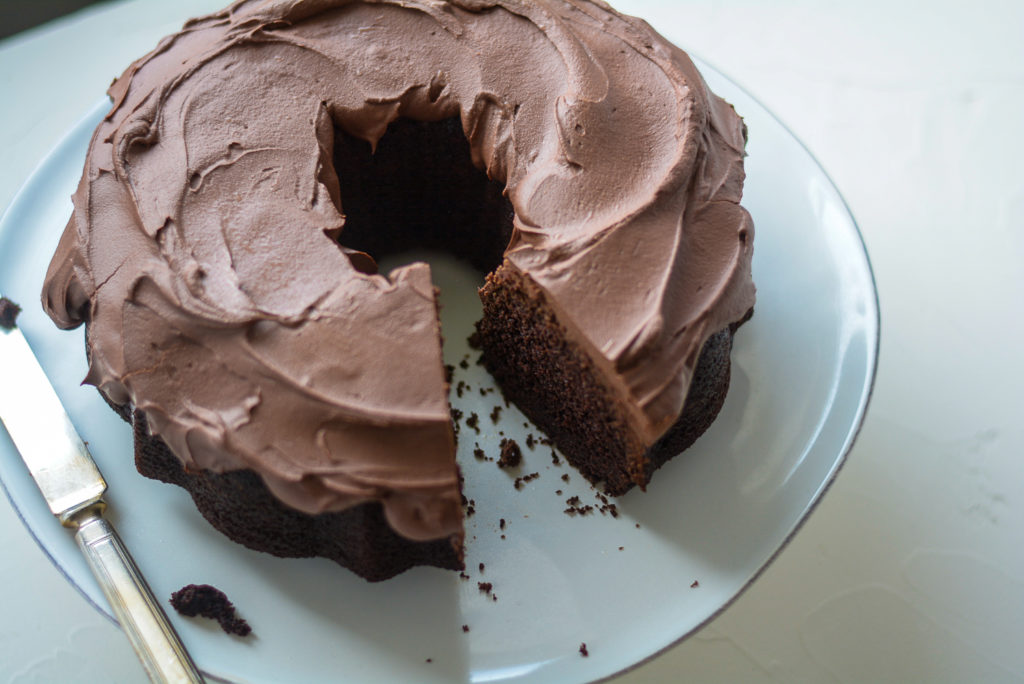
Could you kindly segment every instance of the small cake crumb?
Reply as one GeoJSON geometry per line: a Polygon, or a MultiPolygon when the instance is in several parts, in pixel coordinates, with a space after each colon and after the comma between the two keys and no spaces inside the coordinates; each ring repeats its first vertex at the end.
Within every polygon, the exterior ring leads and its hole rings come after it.
{"type": "Polygon", "coordinates": [[[568,473],[563,473],[561,477],[561,478],[564,482],[568,483],[570,480],[568,473]]]}
{"type": "Polygon", "coordinates": [[[444,368],[445,372],[445,378],[446,382],[450,385],[453,378],[455,367],[450,364],[445,364],[444,368]]]}
{"type": "Polygon", "coordinates": [[[586,645],[584,641],[580,646],[579,649],[579,653],[580,653],[582,657],[588,657],[589,653],[586,645]]]}
{"type": "Polygon", "coordinates": [[[501,440],[501,453],[497,464],[499,468],[504,468],[515,467],[519,465],[522,459],[522,452],[517,442],[513,439],[506,438],[501,440]]]}
{"type": "Polygon", "coordinates": [[[502,531],[506,529],[506,520],[502,517],[499,521],[499,527],[502,531]]]}
{"type": "Polygon", "coordinates": [[[490,414],[490,417],[493,423],[496,424],[500,421],[500,418],[502,410],[502,406],[495,406],[490,414]]]}
{"type": "Polygon", "coordinates": [[[489,595],[492,600],[496,602],[497,598],[493,591],[493,587],[492,583],[488,582],[478,582],[478,588],[482,594],[489,595]]]}
{"type": "Polygon", "coordinates": [[[463,633],[468,633],[470,630],[469,626],[463,623],[462,628],[463,633]]]}
{"type": "Polygon", "coordinates": [[[618,549],[619,551],[623,551],[624,550],[624,546],[619,546],[618,549]]]}
{"type": "Polygon", "coordinates": [[[462,359],[459,363],[460,368],[464,369],[464,370],[468,369],[470,365],[468,361],[468,356],[462,359]]]}
{"type": "Polygon", "coordinates": [[[552,464],[556,466],[560,466],[560,461],[557,454],[553,449],[551,452],[551,456],[552,464]]]}
{"type": "Polygon", "coordinates": [[[200,616],[216,620],[226,633],[244,637],[252,632],[251,628],[245,620],[237,616],[233,605],[223,592],[210,585],[200,585],[190,584],[171,594],[170,603],[178,613],[188,617],[200,616]]]}
{"type": "Polygon", "coordinates": [[[482,562],[480,562],[478,567],[480,572],[483,573],[485,569],[485,564],[482,562]]]}
{"type": "Polygon", "coordinates": [[[699,581],[695,580],[691,583],[690,588],[698,588],[699,586],[699,581]]]}
{"type": "Polygon", "coordinates": [[[481,433],[479,426],[479,416],[475,412],[471,412],[470,416],[465,421],[466,426],[474,430],[477,434],[481,433]]]}
{"type": "Polygon", "coordinates": [[[459,380],[456,386],[456,393],[459,398],[463,397],[464,393],[468,387],[468,386],[463,380],[459,380]]]}
{"type": "Polygon", "coordinates": [[[0,297],[0,328],[7,330],[13,330],[16,326],[16,319],[22,310],[20,306],[5,297],[0,297]]]}
{"type": "Polygon", "coordinates": [[[579,515],[582,516],[588,515],[594,511],[594,506],[587,504],[588,505],[583,505],[579,497],[574,495],[566,500],[567,508],[564,509],[564,513],[571,516],[579,515]]]}
{"type": "Polygon", "coordinates": [[[520,490],[522,486],[539,477],[539,473],[535,472],[523,476],[517,477],[514,482],[515,489],[520,490]]]}
{"type": "Polygon", "coordinates": [[[428,663],[432,663],[433,661],[433,659],[431,658],[426,658],[425,662],[428,663]]]}

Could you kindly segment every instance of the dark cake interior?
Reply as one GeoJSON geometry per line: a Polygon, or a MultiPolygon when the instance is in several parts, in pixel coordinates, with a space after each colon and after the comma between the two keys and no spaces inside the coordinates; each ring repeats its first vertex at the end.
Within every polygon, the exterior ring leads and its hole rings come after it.
{"type": "MultiPolygon", "coordinates": [[[[603,481],[607,492],[620,495],[636,484],[644,485],[653,470],[691,444],[711,424],[722,405],[729,382],[729,355],[734,327],[717,333],[704,347],[682,417],[654,447],[645,450],[627,428],[619,406],[601,384],[590,361],[567,338],[539,292],[501,260],[512,233],[513,212],[500,184],[475,167],[458,117],[434,122],[395,121],[372,153],[370,144],[336,128],[333,164],[346,223],[338,242],[346,248],[367,253],[375,259],[414,249],[440,249],[468,262],[488,278],[480,293],[485,311],[476,336],[485,364],[509,399],[552,439],[569,461],[593,482],[603,481]]],[[[245,470],[219,474],[207,471],[187,472],[162,441],[149,435],[144,414],[116,407],[135,427],[137,469],[145,476],[187,488],[201,513],[226,536],[251,548],[286,557],[326,556],[371,581],[386,579],[418,564],[461,570],[464,556],[457,538],[415,543],[392,532],[378,503],[367,503],[342,512],[311,516],[292,510],[273,497],[254,472],[245,470]]],[[[361,270],[374,272],[374,264],[356,254],[352,261],[361,270]]]]}
{"type": "Polygon", "coordinates": [[[200,585],[190,584],[171,594],[170,602],[177,612],[188,617],[200,616],[216,620],[226,633],[244,637],[250,635],[252,630],[247,621],[237,615],[233,604],[222,591],[210,585],[204,584],[200,585]]]}

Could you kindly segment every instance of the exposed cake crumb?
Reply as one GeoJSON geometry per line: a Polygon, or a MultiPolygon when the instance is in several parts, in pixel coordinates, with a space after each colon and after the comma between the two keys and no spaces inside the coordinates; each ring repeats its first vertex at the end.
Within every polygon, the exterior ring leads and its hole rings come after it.
{"type": "Polygon", "coordinates": [[[452,422],[453,432],[456,437],[459,435],[461,427],[459,421],[463,415],[462,411],[454,407],[450,407],[450,411],[452,418],[452,422]]]}
{"type": "Polygon", "coordinates": [[[459,363],[459,365],[463,370],[468,369],[469,367],[468,355],[462,359],[459,363]]]}
{"type": "Polygon", "coordinates": [[[467,337],[468,346],[472,349],[478,350],[482,349],[482,339],[478,331],[475,331],[467,337]]]}
{"type": "Polygon", "coordinates": [[[539,473],[535,472],[527,475],[521,476],[516,478],[514,482],[514,487],[518,490],[522,488],[522,486],[539,477],[539,473]]]}
{"type": "Polygon", "coordinates": [[[470,630],[469,626],[463,623],[462,628],[463,633],[468,633],[470,630]]]}
{"type": "Polygon", "coordinates": [[[495,406],[491,412],[490,417],[493,423],[496,424],[500,421],[500,419],[502,408],[501,406],[495,406]]]}
{"type": "Polygon", "coordinates": [[[485,564],[482,562],[480,562],[478,567],[480,572],[483,573],[485,569],[485,564]]]}
{"type": "Polygon", "coordinates": [[[526,438],[525,442],[527,447],[531,450],[534,450],[537,443],[536,439],[533,433],[529,433],[526,438]]]}
{"type": "Polygon", "coordinates": [[[552,464],[556,466],[560,466],[560,460],[558,457],[557,453],[553,450],[551,452],[551,456],[552,464]]]}
{"type": "Polygon", "coordinates": [[[474,457],[478,460],[484,461],[485,460],[489,460],[484,450],[477,445],[474,449],[473,452],[474,457]]]}
{"type": "Polygon", "coordinates": [[[501,454],[497,464],[499,468],[515,467],[520,464],[522,457],[522,452],[517,442],[513,439],[505,439],[501,440],[501,454]]]}
{"type": "Polygon", "coordinates": [[[590,514],[595,510],[593,506],[588,504],[584,505],[578,496],[573,496],[566,500],[567,507],[563,512],[571,516],[577,515],[584,516],[590,514]]]}
{"type": "Polygon", "coordinates": [[[456,386],[456,392],[458,397],[461,398],[468,387],[468,386],[463,380],[459,380],[456,386]]]}
{"type": "Polygon", "coordinates": [[[579,649],[579,653],[584,657],[588,657],[589,653],[586,645],[584,641],[580,646],[579,649]]]}
{"type": "Polygon", "coordinates": [[[465,421],[466,426],[474,430],[477,434],[481,433],[479,426],[479,416],[475,412],[471,412],[470,416],[465,421]]]}
{"type": "Polygon", "coordinates": [[[690,588],[698,588],[699,586],[699,581],[695,580],[691,583],[690,588]]]}
{"type": "Polygon", "coordinates": [[[16,320],[22,309],[20,306],[5,297],[0,297],[0,328],[7,330],[13,330],[16,326],[16,320]]]}
{"type": "Polygon", "coordinates": [[[561,477],[561,478],[564,482],[568,483],[570,480],[568,473],[563,473],[561,477]]]}
{"type": "Polygon", "coordinates": [[[504,530],[506,529],[506,520],[502,517],[499,521],[499,529],[504,530]]]}
{"type": "Polygon", "coordinates": [[[619,546],[618,549],[619,551],[623,551],[624,550],[624,546],[619,546]]]}
{"type": "Polygon", "coordinates": [[[559,489],[555,491],[555,492],[557,496],[561,496],[563,494],[563,490],[559,489]]]}
{"type": "Polygon", "coordinates": [[[483,593],[490,593],[493,587],[492,583],[488,582],[478,582],[478,589],[483,593]]]}
{"type": "Polygon", "coordinates": [[[226,633],[233,634],[244,637],[252,632],[251,628],[245,620],[237,616],[233,605],[223,592],[210,585],[200,585],[190,584],[171,594],[170,603],[178,613],[190,617],[200,616],[216,620],[226,633]]]}

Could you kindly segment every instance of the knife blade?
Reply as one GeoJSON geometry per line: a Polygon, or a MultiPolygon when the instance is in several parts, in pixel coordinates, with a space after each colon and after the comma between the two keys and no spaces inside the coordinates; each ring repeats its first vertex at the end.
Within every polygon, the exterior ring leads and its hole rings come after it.
{"type": "Polygon", "coordinates": [[[117,532],[103,516],[106,504],[103,498],[107,485],[22,333],[12,322],[0,326],[0,374],[14,391],[0,392],[0,418],[52,512],[62,524],[75,530],[75,538],[119,622],[126,633],[150,680],[154,682],[203,682],[202,678],[117,532]]]}

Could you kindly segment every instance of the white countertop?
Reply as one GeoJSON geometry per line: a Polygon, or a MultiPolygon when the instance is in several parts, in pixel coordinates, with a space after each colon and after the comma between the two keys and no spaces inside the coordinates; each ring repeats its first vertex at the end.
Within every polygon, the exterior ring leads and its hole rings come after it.
{"type": "MultiPolygon", "coordinates": [[[[881,356],[874,397],[862,433],[833,487],[796,537],[752,587],[712,623],[687,641],[620,679],[629,682],[1024,681],[1024,399],[1019,345],[1024,337],[1024,135],[1024,4],[1011,2],[932,2],[925,11],[907,2],[812,3],[802,2],[748,3],[693,0],[681,46],[704,58],[751,92],[805,143],[836,182],[859,224],[875,269],[882,310],[881,356]]],[[[97,99],[115,75],[189,16],[219,7],[221,0],[137,1],[106,4],[0,42],[0,207],[6,207],[39,160],[97,99]]],[[[0,682],[145,681],[123,634],[79,595],[40,550],[5,500],[0,503],[0,589],[5,619],[0,624],[0,682]]],[[[619,0],[617,8],[655,20],[668,0],[619,0]]]]}

